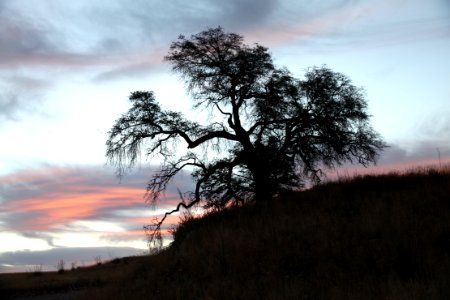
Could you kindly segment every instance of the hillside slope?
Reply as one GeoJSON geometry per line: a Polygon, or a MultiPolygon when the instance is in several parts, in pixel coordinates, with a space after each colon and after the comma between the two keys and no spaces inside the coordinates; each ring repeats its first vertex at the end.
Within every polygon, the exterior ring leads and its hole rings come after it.
{"type": "Polygon", "coordinates": [[[154,257],[149,257],[139,266],[126,275],[122,283],[97,291],[95,298],[101,299],[344,299],[450,299],[450,199],[450,171],[419,171],[405,175],[391,175],[363,177],[322,185],[307,191],[285,196],[265,209],[245,207],[210,215],[201,219],[186,222],[179,227],[173,247],[154,257]]]}
{"type": "Polygon", "coordinates": [[[405,175],[390,175],[362,177],[321,185],[310,190],[283,196],[266,208],[244,207],[236,208],[185,222],[178,227],[172,247],[154,256],[141,257],[122,270],[122,275],[102,285],[86,290],[80,295],[80,299],[330,299],[450,299],[450,194],[450,168],[445,171],[419,171],[405,175]]]}

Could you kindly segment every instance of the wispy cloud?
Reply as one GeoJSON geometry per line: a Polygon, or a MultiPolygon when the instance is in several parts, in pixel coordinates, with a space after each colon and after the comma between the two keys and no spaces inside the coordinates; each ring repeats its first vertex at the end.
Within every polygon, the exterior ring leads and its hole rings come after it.
{"type": "Polygon", "coordinates": [[[32,271],[34,266],[42,266],[43,271],[55,271],[58,260],[63,260],[65,263],[65,268],[71,269],[72,263],[74,267],[79,267],[91,265],[96,262],[96,260],[106,261],[120,257],[138,255],[142,253],[142,250],[129,247],[75,247],[71,248],[57,248],[41,251],[24,251],[0,253],[0,273],[9,272],[28,271],[32,271]]]}
{"type": "Polygon", "coordinates": [[[161,2],[135,1],[132,6],[128,1],[117,0],[115,1],[79,1],[75,4],[43,1],[35,7],[31,7],[22,1],[5,1],[0,12],[0,67],[4,68],[20,65],[60,65],[77,66],[113,63],[123,55],[138,53],[151,54],[152,50],[164,45],[181,33],[197,32],[207,27],[220,25],[234,29],[258,25],[267,20],[278,1],[266,0],[256,2],[251,0],[239,1],[203,1],[189,2],[183,1],[161,2]]]}
{"type": "MultiPolygon", "coordinates": [[[[423,41],[450,36],[450,12],[448,8],[438,15],[417,15],[416,12],[424,9],[423,2],[419,1],[413,1],[407,2],[398,0],[384,1],[337,1],[325,2],[320,5],[309,5],[302,1],[295,3],[281,2],[285,5],[280,5],[279,12],[280,18],[276,18],[278,22],[272,22],[249,31],[245,34],[251,40],[257,42],[263,41],[267,46],[282,46],[292,44],[300,45],[304,48],[313,47],[315,51],[325,52],[346,51],[353,51],[357,49],[365,49],[384,46],[401,45],[405,43],[423,41]]],[[[437,5],[435,2],[430,5],[437,5]]]]}
{"type": "Polygon", "coordinates": [[[369,166],[367,169],[360,165],[354,165],[346,164],[333,170],[329,170],[327,173],[327,177],[332,180],[337,177],[351,175],[349,176],[368,174],[385,174],[391,172],[403,172],[413,170],[419,168],[438,168],[450,165],[450,144],[440,148],[427,143],[406,143],[401,145],[397,144],[390,144],[389,147],[382,152],[379,160],[375,166],[369,166]]]}
{"type": "MultiPolygon", "coordinates": [[[[22,171],[0,177],[0,239],[8,240],[12,244],[0,246],[0,272],[8,272],[27,271],[28,265],[44,265],[45,270],[51,270],[59,259],[63,259],[69,264],[75,261],[78,265],[92,263],[94,257],[100,256],[106,259],[122,256],[140,254],[146,247],[146,233],[142,226],[151,223],[179,201],[176,189],[187,190],[191,184],[188,177],[180,176],[169,188],[165,196],[154,209],[144,202],[144,196],[146,183],[153,170],[149,168],[138,170],[124,177],[121,181],[115,176],[112,168],[91,166],[85,167],[44,166],[39,169],[22,171]]],[[[162,232],[164,236],[170,237],[170,230],[179,220],[178,216],[171,216],[167,221],[162,232]]]]}
{"type": "MultiPolygon", "coordinates": [[[[128,72],[151,67],[160,62],[161,54],[165,53],[168,44],[180,34],[188,34],[195,33],[208,27],[222,26],[228,30],[243,33],[251,40],[258,41],[269,46],[301,40],[305,38],[329,36],[339,43],[339,36],[343,36],[345,40],[362,46],[368,42],[393,42],[402,43],[406,39],[411,39],[411,32],[415,32],[414,38],[438,35],[449,34],[448,14],[443,13],[439,19],[416,17],[410,14],[409,19],[396,19],[396,10],[407,10],[408,4],[403,1],[360,1],[338,0],[312,4],[304,1],[283,1],[279,0],[211,1],[204,0],[193,2],[180,1],[162,2],[134,1],[132,5],[127,1],[117,0],[115,1],[79,1],[75,4],[41,1],[38,6],[32,8],[21,1],[5,1],[0,12],[0,68],[8,68],[20,66],[46,66],[51,67],[62,66],[74,68],[97,67],[115,67],[116,75],[121,71],[128,72]]],[[[421,5],[419,1],[412,1],[409,5],[416,6],[421,5]]],[[[106,70],[105,78],[113,70],[106,70]]]]}
{"type": "MultiPolygon", "coordinates": [[[[223,26],[226,30],[241,33],[251,42],[258,42],[271,47],[303,42],[301,46],[316,45],[318,40],[325,46],[314,50],[321,51],[328,48],[331,52],[341,48],[346,50],[383,44],[401,43],[450,34],[447,13],[436,19],[411,16],[407,19],[396,20],[395,10],[406,10],[407,4],[402,1],[358,1],[340,0],[312,3],[298,1],[264,0],[202,1],[188,2],[179,0],[167,2],[134,1],[131,6],[128,1],[78,1],[74,3],[42,1],[34,7],[27,6],[25,1],[3,1],[0,13],[0,72],[22,67],[26,72],[37,69],[66,70],[70,72],[91,72],[89,76],[97,80],[107,81],[144,75],[160,71],[163,57],[170,43],[180,34],[188,35],[210,27],[223,26]]],[[[0,105],[6,111],[17,110],[21,108],[15,95],[1,95],[0,105]]],[[[418,1],[412,1],[413,5],[417,6],[418,1]]]]}
{"type": "MultiPolygon", "coordinates": [[[[19,237],[24,249],[33,241],[40,250],[77,243],[91,244],[95,242],[118,245],[144,239],[142,227],[179,200],[174,184],[155,211],[144,202],[145,185],[153,169],[146,169],[129,175],[119,182],[113,170],[99,167],[59,167],[52,165],[11,173],[18,166],[35,165],[40,161],[102,163],[104,132],[108,130],[117,111],[107,109],[121,107],[129,90],[147,88],[147,79],[169,70],[162,60],[172,42],[180,33],[188,36],[210,27],[223,26],[226,31],[243,34],[247,43],[257,42],[276,51],[292,52],[292,65],[299,59],[309,60],[312,56],[301,56],[304,52],[325,54],[428,41],[441,39],[443,46],[450,36],[450,7],[447,0],[421,1],[386,0],[378,1],[344,0],[316,1],[268,0],[131,1],[125,0],[36,1],[31,6],[28,0],[0,0],[0,124],[3,135],[3,174],[0,178],[0,235],[6,232],[19,237]],[[44,123],[43,119],[28,117],[37,113],[50,115],[56,121],[44,123]]],[[[393,141],[393,146],[382,155],[378,168],[399,167],[437,161],[439,155],[443,161],[450,157],[448,111],[443,109],[442,115],[429,118],[432,122],[419,124],[413,142],[393,141]]],[[[397,66],[392,58],[382,56],[384,68],[405,68],[406,64],[397,66]]],[[[391,94],[402,89],[393,81],[380,88],[391,94]]],[[[447,73],[441,72],[444,76],[434,74],[426,75],[443,88],[442,79],[447,73]]],[[[181,190],[188,188],[191,183],[186,176],[176,183],[181,190]]],[[[164,228],[165,232],[179,219],[175,215],[164,228]]],[[[410,88],[412,80],[404,88],[414,94],[416,90],[410,88]]],[[[343,60],[343,64],[354,65],[360,62],[343,60]]],[[[385,75],[377,75],[376,82],[385,75]]],[[[414,64],[414,57],[407,65],[414,64]]],[[[320,57],[326,61],[329,56],[320,57]]]]}
{"type": "Polygon", "coordinates": [[[20,113],[24,111],[27,112],[32,112],[40,111],[43,113],[39,108],[39,106],[43,101],[42,93],[51,86],[51,83],[47,80],[35,76],[13,75],[2,75],[0,72],[0,121],[11,120],[16,120],[20,119],[20,113]]]}
{"type": "MultiPolygon", "coordinates": [[[[3,231],[15,232],[29,238],[36,238],[44,240],[51,246],[55,246],[55,234],[83,232],[95,232],[105,237],[110,237],[110,241],[122,239],[143,239],[145,235],[142,231],[143,225],[151,223],[153,219],[178,202],[178,196],[175,185],[170,188],[155,210],[145,203],[143,196],[145,192],[145,184],[151,171],[141,172],[123,179],[121,183],[113,175],[113,170],[94,167],[79,168],[57,167],[49,167],[38,170],[21,172],[0,177],[1,227],[3,231]]],[[[188,188],[189,182],[178,181],[177,185],[182,189],[188,188]]]]}

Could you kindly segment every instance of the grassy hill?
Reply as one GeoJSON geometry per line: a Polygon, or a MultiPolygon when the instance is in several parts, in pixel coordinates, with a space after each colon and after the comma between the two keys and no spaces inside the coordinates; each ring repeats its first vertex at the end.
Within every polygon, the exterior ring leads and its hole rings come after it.
{"type": "MultiPolygon", "coordinates": [[[[77,288],[84,288],[76,296],[81,299],[335,299],[450,299],[450,169],[442,170],[420,170],[406,174],[358,177],[320,185],[310,190],[282,196],[265,208],[240,207],[183,222],[176,231],[174,245],[157,255],[122,259],[87,270],[72,271],[61,274],[43,274],[38,276],[41,286],[53,276],[61,278],[72,276],[71,272],[87,272],[77,278],[89,278],[77,288]]],[[[24,274],[30,278],[34,280],[32,274],[24,274]]]]}

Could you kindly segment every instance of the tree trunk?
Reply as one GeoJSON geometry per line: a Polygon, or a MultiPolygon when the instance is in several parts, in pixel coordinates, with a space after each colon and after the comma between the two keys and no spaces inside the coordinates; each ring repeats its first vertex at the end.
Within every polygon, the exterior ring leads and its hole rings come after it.
{"type": "Polygon", "coordinates": [[[260,160],[261,161],[256,162],[256,166],[253,168],[252,173],[254,180],[255,196],[255,200],[257,204],[261,204],[268,203],[272,199],[273,195],[273,191],[272,184],[269,177],[269,173],[266,166],[264,165],[264,161],[260,160]]]}

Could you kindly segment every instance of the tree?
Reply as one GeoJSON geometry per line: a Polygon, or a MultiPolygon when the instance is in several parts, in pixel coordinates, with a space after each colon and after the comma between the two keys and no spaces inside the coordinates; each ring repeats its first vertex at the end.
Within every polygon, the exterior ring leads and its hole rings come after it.
{"type": "Polygon", "coordinates": [[[315,67],[308,70],[302,80],[294,77],[287,69],[275,66],[267,48],[257,44],[251,46],[244,44],[242,36],[232,33],[225,33],[221,27],[206,30],[190,37],[180,36],[171,46],[165,60],[173,65],[173,71],[181,75],[192,99],[194,109],[208,109],[211,117],[207,125],[188,120],[179,112],[163,110],[154,97],[153,92],[141,91],[133,92],[130,97],[132,106],[113,126],[107,141],[107,156],[110,162],[117,166],[120,175],[134,166],[142,150],[148,155],[160,155],[163,159],[161,170],[154,174],[147,187],[149,201],[155,202],[175,175],[185,169],[191,170],[195,185],[194,190],[187,195],[187,202],[182,201],[159,222],[159,227],[167,215],[177,211],[182,207],[188,208],[201,203],[207,208],[223,208],[228,205],[248,202],[265,203],[281,192],[298,188],[307,180],[320,181],[324,168],[332,168],[345,162],[356,162],[365,166],[376,162],[379,152],[386,146],[382,139],[370,126],[364,92],[361,88],[355,87],[345,75],[333,71],[326,67],[315,67]],[[176,146],[181,140],[187,148],[183,155],[176,146]]]}

